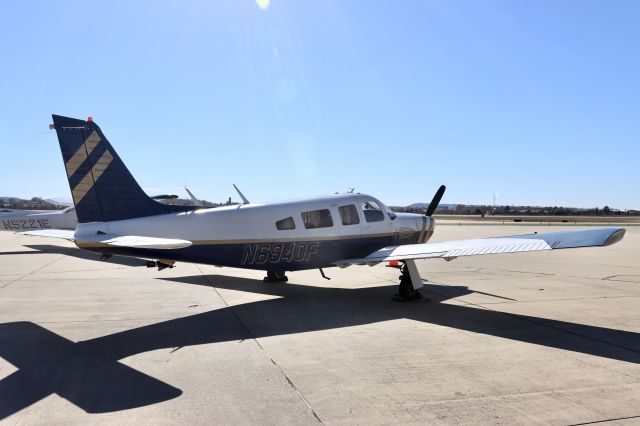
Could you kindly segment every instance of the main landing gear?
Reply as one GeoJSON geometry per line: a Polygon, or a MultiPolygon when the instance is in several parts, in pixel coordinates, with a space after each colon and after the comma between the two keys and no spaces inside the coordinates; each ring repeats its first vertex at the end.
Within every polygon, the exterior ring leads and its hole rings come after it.
{"type": "Polygon", "coordinates": [[[287,271],[267,271],[267,276],[263,278],[263,282],[287,282],[289,278],[285,275],[287,271]]]}
{"type": "MultiPolygon", "coordinates": [[[[394,298],[395,300],[402,301],[406,301],[422,299],[422,294],[418,291],[423,285],[423,284],[416,266],[414,260],[405,260],[403,265],[399,268],[401,272],[398,293],[394,298]]],[[[425,301],[429,301],[428,299],[424,299],[425,301]]]]}
{"type": "Polygon", "coordinates": [[[169,260],[159,260],[155,261],[147,261],[146,264],[147,268],[151,268],[156,267],[158,268],[158,271],[160,271],[167,268],[174,268],[175,264],[175,261],[169,260]]]}

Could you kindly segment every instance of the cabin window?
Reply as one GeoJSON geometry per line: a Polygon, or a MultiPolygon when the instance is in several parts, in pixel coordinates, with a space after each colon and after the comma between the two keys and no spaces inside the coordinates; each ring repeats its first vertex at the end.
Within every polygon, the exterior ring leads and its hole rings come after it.
{"type": "Polygon", "coordinates": [[[367,222],[376,222],[384,220],[384,214],[382,209],[377,202],[371,200],[363,203],[362,208],[365,218],[367,222]]]}
{"type": "Polygon", "coordinates": [[[317,210],[305,212],[302,212],[301,215],[306,229],[329,227],[333,226],[333,223],[330,211],[327,209],[320,209],[322,210],[317,210]]]}
{"type": "Polygon", "coordinates": [[[341,219],[343,225],[348,225],[359,224],[360,222],[357,210],[354,204],[342,206],[338,208],[341,219]]]}
{"type": "Polygon", "coordinates": [[[276,228],[279,230],[288,230],[295,229],[295,225],[294,221],[292,217],[287,217],[287,218],[280,220],[276,222],[276,228]]]}

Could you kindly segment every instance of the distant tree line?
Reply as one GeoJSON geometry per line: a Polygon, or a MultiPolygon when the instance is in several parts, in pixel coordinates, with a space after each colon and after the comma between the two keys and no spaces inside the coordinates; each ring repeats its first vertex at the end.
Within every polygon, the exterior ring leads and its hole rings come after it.
{"type": "Polygon", "coordinates": [[[2,197],[0,200],[0,207],[10,209],[17,209],[40,210],[56,210],[65,207],[64,205],[59,205],[43,199],[39,197],[34,197],[30,200],[26,200],[14,197],[2,197]]]}
{"type": "MultiPolygon", "coordinates": [[[[525,206],[509,206],[471,205],[459,204],[452,208],[437,208],[435,214],[441,215],[488,215],[521,216],[640,216],[640,210],[626,210],[624,211],[610,208],[609,206],[589,208],[572,208],[555,206],[551,207],[525,206]]],[[[424,209],[405,207],[392,207],[393,210],[399,212],[424,213],[424,209]]]]}
{"type": "MultiPolygon", "coordinates": [[[[199,200],[202,206],[206,208],[211,208],[232,205],[236,205],[240,203],[231,201],[230,197],[226,202],[220,203],[211,202],[204,200],[199,200]]],[[[177,198],[179,199],[172,200],[172,204],[181,205],[187,206],[194,205],[193,200],[189,199],[185,199],[177,198]]]]}
{"type": "MultiPolygon", "coordinates": [[[[26,200],[15,197],[0,197],[0,208],[9,209],[41,210],[57,210],[67,207],[66,205],[56,204],[38,197],[34,197],[30,200],[26,200]]],[[[230,198],[226,202],[220,203],[215,203],[204,200],[200,200],[203,207],[210,208],[228,205],[234,205],[239,204],[234,202],[233,203],[230,198]]],[[[193,201],[189,199],[173,199],[167,204],[186,205],[194,205],[193,201]]]]}

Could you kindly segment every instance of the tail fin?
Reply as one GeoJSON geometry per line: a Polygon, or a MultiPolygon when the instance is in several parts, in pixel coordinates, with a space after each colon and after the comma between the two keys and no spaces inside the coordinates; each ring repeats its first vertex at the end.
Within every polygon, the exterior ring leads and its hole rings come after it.
{"type": "Polygon", "coordinates": [[[113,221],[141,217],[184,211],[193,210],[193,207],[183,206],[169,206],[152,200],[140,187],[97,125],[90,119],[88,121],[53,115],[54,126],[56,130],[79,223],[113,221]]]}

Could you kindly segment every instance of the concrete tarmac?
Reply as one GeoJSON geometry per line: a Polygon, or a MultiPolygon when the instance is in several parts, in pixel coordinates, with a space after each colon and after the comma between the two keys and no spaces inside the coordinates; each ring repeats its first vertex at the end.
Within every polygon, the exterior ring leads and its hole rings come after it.
{"type": "MultiPolygon", "coordinates": [[[[422,294],[432,301],[394,302],[398,271],[381,265],[326,269],[330,282],[315,271],[289,273],[289,284],[262,284],[262,272],[182,263],[170,270],[147,269],[136,259],[114,258],[106,262],[63,241],[0,232],[0,423],[13,424],[455,424],[545,424],[562,425],[607,422],[614,424],[640,424],[640,228],[629,227],[625,239],[612,247],[496,255],[418,262],[422,277],[429,281],[422,294]]],[[[577,227],[463,226],[438,224],[433,241],[570,229],[577,227]]]]}

